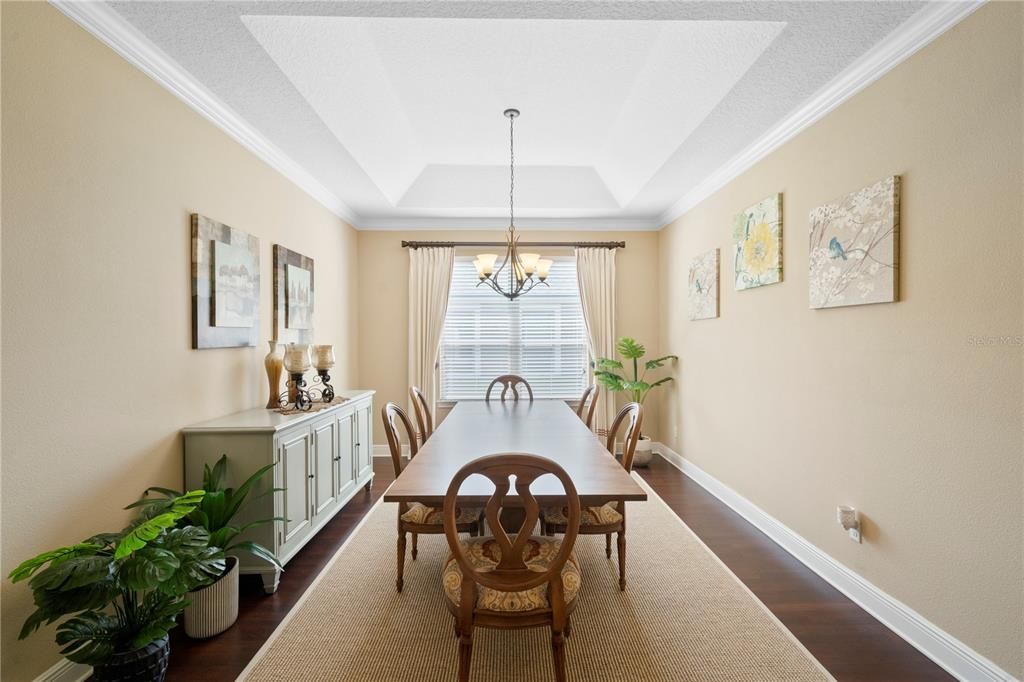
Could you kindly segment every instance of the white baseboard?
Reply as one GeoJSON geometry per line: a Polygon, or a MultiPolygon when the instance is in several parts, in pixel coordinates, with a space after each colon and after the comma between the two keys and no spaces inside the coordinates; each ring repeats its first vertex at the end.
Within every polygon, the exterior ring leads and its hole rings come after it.
{"type": "Polygon", "coordinates": [[[661,443],[655,443],[654,451],[765,534],[780,546],[886,626],[956,678],[968,682],[1013,682],[1016,678],[903,603],[886,593],[815,546],[729,487],[661,443]]]}
{"type": "Polygon", "coordinates": [[[92,673],[92,668],[86,665],[73,662],[67,659],[63,658],[62,659],[35,679],[34,682],[81,682],[89,677],[92,673]]]}
{"type": "MultiPolygon", "coordinates": [[[[385,444],[374,444],[372,453],[374,457],[378,457],[391,458],[389,446],[385,444]]],[[[410,453],[409,445],[405,444],[402,447],[402,453],[403,457],[408,458],[410,453]]]]}

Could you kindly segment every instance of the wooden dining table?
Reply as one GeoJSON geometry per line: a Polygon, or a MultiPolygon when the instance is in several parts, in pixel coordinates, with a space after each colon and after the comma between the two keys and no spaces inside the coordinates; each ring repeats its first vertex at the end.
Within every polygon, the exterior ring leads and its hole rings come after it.
{"type": "MultiPolygon", "coordinates": [[[[549,458],[561,465],[573,481],[583,506],[598,506],[610,501],[645,501],[648,495],[565,402],[560,400],[512,401],[495,401],[472,400],[460,401],[442,422],[385,493],[384,502],[419,502],[430,506],[441,507],[452,478],[463,465],[481,456],[500,453],[529,453],[549,458]]],[[[462,484],[458,498],[461,505],[485,505],[494,490],[493,483],[481,476],[471,476],[462,484]]],[[[542,506],[558,505],[566,499],[560,481],[551,475],[545,475],[534,482],[530,490],[542,506]]],[[[505,500],[509,506],[516,506],[514,489],[505,500]]]]}

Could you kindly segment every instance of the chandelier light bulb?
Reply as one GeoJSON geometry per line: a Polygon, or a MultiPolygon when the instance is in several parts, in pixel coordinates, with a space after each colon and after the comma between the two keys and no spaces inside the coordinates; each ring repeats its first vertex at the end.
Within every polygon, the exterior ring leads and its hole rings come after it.
{"type": "Polygon", "coordinates": [[[519,257],[524,271],[527,276],[532,275],[535,271],[541,254],[531,253],[520,253],[519,257]]]}

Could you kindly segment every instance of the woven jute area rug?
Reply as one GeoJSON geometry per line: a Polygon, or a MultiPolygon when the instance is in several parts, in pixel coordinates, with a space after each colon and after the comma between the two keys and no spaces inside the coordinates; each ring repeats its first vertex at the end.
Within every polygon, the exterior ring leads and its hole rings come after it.
{"type": "MultiPolygon", "coordinates": [[[[629,503],[627,590],[618,591],[616,559],[605,558],[603,536],[579,537],[576,548],[583,578],[580,602],[573,616],[573,632],[566,645],[569,678],[576,681],[680,682],[686,680],[800,682],[833,678],[638,476],[651,498],[645,503],[629,503]]],[[[396,504],[377,504],[241,675],[246,680],[308,680],[424,682],[455,680],[457,667],[457,648],[452,619],[442,602],[441,569],[449,551],[443,536],[420,536],[418,560],[407,557],[404,592],[395,593],[396,504]]],[[[549,629],[517,631],[474,630],[472,680],[482,682],[553,681],[549,629]]]]}

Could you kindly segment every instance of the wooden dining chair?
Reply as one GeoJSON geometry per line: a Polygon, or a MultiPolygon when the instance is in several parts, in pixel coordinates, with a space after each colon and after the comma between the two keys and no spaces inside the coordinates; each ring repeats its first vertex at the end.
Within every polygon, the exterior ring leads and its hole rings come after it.
{"type": "MultiPolygon", "coordinates": [[[[602,506],[585,507],[582,511],[579,533],[586,535],[604,534],[606,538],[606,557],[611,558],[611,542],[613,533],[617,534],[617,548],[620,590],[625,590],[626,524],[626,509],[624,500],[610,501],[602,506]]],[[[625,423],[623,450],[621,462],[627,472],[631,472],[633,458],[641,430],[643,409],[639,403],[633,402],[624,406],[616,416],[608,432],[606,443],[607,449],[614,457],[616,438],[625,423]]],[[[565,508],[545,508],[542,512],[542,531],[546,535],[563,532],[567,526],[568,518],[565,508]]]]}
{"type": "Polygon", "coordinates": [[[474,628],[517,629],[535,627],[550,627],[556,682],[566,681],[565,638],[571,634],[571,618],[581,586],[581,574],[572,550],[580,524],[581,511],[578,493],[568,474],[554,461],[533,454],[505,453],[479,458],[468,463],[457,472],[449,485],[443,504],[444,530],[451,552],[442,574],[442,584],[447,606],[455,619],[455,629],[459,642],[458,680],[469,681],[474,628]],[[495,490],[485,507],[486,518],[494,536],[459,539],[458,493],[463,482],[473,474],[483,475],[493,483],[495,490]],[[562,539],[530,534],[540,515],[539,504],[530,490],[533,481],[547,474],[553,474],[562,484],[566,499],[566,522],[562,539]],[[525,519],[515,534],[510,537],[499,522],[499,511],[510,488],[510,476],[515,476],[515,492],[525,511],[525,519]]]}
{"type": "Polygon", "coordinates": [[[518,401],[520,396],[517,387],[520,383],[525,387],[531,403],[534,399],[533,392],[531,386],[523,377],[511,374],[496,377],[489,385],[484,399],[489,402],[491,398],[491,394],[494,387],[500,384],[503,388],[500,397],[503,403],[510,389],[514,401],[518,401]]]}
{"type": "MultiPolygon", "coordinates": [[[[402,592],[406,546],[406,533],[412,533],[412,560],[416,560],[418,552],[417,542],[419,534],[439,535],[445,533],[441,508],[431,507],[416,502],[406,503],[399,503],[398,517],[397,568],[396,588],[398,592],[402,592]]],[[[401,455],[401,442],[398,425],[399,422],[405,430],[410,449],[410,460],[418,453],[418,446],[412,425],[406,413],[395,402],[389,402],[380,410],[396,478],[400,475],[402,470],[401,455]]],[[[482,508],[467,508],[459,510],[457,517],[457,531],[477,535],[482,533],[482,508]]]]}
{"type": "Polygon", "coordinates": [[[576,413],[579,418],[584,421],[588,429],[592,429],[592,424],[596,406],[599,397],[598,388],[594,385],[590,385],[584,391],[580,399],[576,413]],[[588,399],[590,401],[588,407],[588,399]]]}
{"type": "Polygon", "coordinates": [[[432,435],[434,428],[433,419],[425,396],[418,387],[412,386],[409,390],[411,401],[412,402],[421,444],[425,442],[432,435]]]}

